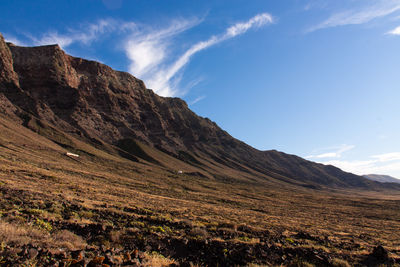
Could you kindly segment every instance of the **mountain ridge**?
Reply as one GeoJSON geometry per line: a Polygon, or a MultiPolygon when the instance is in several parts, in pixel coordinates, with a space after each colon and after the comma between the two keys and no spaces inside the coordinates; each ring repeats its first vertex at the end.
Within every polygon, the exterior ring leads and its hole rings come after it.
{"type": "Polygon", "coordinates": [[[188,108],[186,102],[178,98],[160,97],[151,90],[146,88],[144,82],[127,73],[114,70],[104,64],[67,55],[58,45],[34,47],[20,47],[6,42],[0,34],[0,104],[7,115],[19,117],[25,126],[36,129],[38,124],[48,124],[62,132],[68,133],[84,141],[108,150],[110,145],[116,148],[122,156],[130,155],[132,159],[152,162],[151,158],[138,151],[142,143],[185,162],[201,170],[203,174],[212,177],[224,175],[223,168],[248,174],[249,179],[275,179],[287,183],[311,188],[332,187],[384,188],[384,185],[353,174],[344,172],[333,166],[327,166],[274,150],[260,151],[234,138],[209,119],[200,117],[188,108]]]}
{"type": "Polygon", "coordinates": [[[366,178],[371,180],[376,181],[383,183],[400,183],[400,179],[398,179],[394,177],[387,175],[373,174],[369,174],[367,175],[363,175],[363,177],[367,177],[366,178]]]}

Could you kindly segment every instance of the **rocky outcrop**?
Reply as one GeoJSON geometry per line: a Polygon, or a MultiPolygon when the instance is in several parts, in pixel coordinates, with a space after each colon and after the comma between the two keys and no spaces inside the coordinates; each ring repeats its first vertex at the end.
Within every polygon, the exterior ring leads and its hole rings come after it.
{"type": "Polygon", "coordinates": [[[160,97],[151,90],[147,89],[142,81],[127,73],[114,70],[103,64],[67,55],[58,45],[35,47],[20,47],[5,43],[2,37],[0,43],[0,88],[5,97],[20,109],[65,132],[71,133],[86,141],[96,140],[116,145],[123,144],[126,139],[138,140],[192,164],[199,165],[198,158],[211,164],[217,164],[262,177],[270,177],[303,186],[315,188],[320,185],[369,187],[379,185],[362,177],[343,172],[337,168],[314,163],[298,157],[275,151],[259,151],[232,137],[209,119],[200,117],[191,111],[182,99],[160,97]]]}
{"type": "Polygon", "coordinates": [[[0,86],[3,86],[3,90],[6,88],[17,86],[19,85],[18,81],[18,77],[13,68],[13,62],[12,55],[8,46],[5,41],[3,36],[0,33],[0,86]]]}
{"type": "Polygon", "coordinates": [[[15,115],[18,109],[6,96],[4,93],[15,93],[19,88],[19,79],[18,75],[14,71],[12,55],[8,45],[5,41],[3,36],[0,33],[0,113],[5,114],[9,116],[12,116],[14,120],[19,119],[15,115]]]}

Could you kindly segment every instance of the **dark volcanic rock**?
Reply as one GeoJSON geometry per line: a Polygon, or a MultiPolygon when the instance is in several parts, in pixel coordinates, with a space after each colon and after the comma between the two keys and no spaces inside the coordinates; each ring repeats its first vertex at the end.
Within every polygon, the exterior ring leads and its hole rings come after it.
{"type": "Polygon", "coordinates": [[[380,246],[378,246],[374,248],[372,254],[371,252],[371,256],[375,258],[380,261],[384,262],[384,261],[388,260],[388,253],[386,249],[379,245],[380,246]]]}
{"type": "Polygon", "coordinates": [[[391,257],[390,259],[388,252],[385,248],[380,245],[375,247],[374,247],[372,252],[368,255],[367,255],[362,263],[366,266],[372,266],[370,267],[381,266],[392,266],[394,265],[394,261],[391,257]]]}

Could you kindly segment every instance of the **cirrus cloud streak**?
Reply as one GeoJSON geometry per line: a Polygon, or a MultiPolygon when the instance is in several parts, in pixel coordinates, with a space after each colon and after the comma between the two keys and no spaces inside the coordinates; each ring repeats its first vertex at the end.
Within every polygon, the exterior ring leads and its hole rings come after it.
{"type": "Polygon", "coordinates": [[[370,1],[363,1],[368,4],[361,7],[346,10],[336,13],[332,14],[329,18],[322,22],[308,29],[307,32],[311,32],[322,29],[327,28],[348,25],[354,25],[367,23],[375,19],[387,16],[395,13],[400,10],[400,0],[380,0],[372,2],[370,1]]]}
{"type": "Polygon", "coordinates": [[[322,153],[314,155],[310,155],[305,157],[307,159],[311,159],[330,158],[340,158],[344,152],[346,152],[356,147],[354,145],[350,145],[342,144],[344,145],[339,145],[341,146],[327,148],[327,149],[331,149],[336,151],[322,153]]]}
{"type": "Polygon", "coordinates": [[[363,160],[351,160],[343,159],[345,153],[355,148],[355,145],[347,145],[343,144],[345,145],[336,146],[319,150],[326,151],[326,152],[318,154],[307,156],[304,158],[311,160],[327,165],[332,165],[337,167],[345,171],[353,173],[360,175],[371,174],[382,174],[389,175],[400,178],[400,152],[394,152],[374,155],[370,156],[363,160]]]}
{"type": "Polygon", "coordinates": [[[400,26],[399,26],[394,29],[388,32],[387,34],[392,35],[400,35],[400,26]]]}
{"type": "Polygon", "coordinates": [[[227,28],[225,32],[221,34],[212,36],[206,40],[198,42],[193,45],[179,56],[176,60],[169,64],[165,63],[169,59],[167,50],[172,38],[179,33],[189,28],[196,23],[180,22],[162,30],[140,35],[134,35],[128,40],[125,48],[127,56],[131,60],[130,71],[132,74],[137,75],[144,80],[149,87],[162,96],[175,96],[181,94],[175,85],[180,82],[178,73],[187,65],[193,56],[199,52],[217,44],[245,33],[252,28],[259,28],[267,24],[273,23],[273,17],[267,13],[261,13],[244,22],[237,23],[232,26],[227,28]]]}
{"type": "MultiPolygon", "coordinates": [[[[200,82],[203,78],[195,78],[182,86],[183,71],[194,55],[217,44],[243,34],[252,29],[257,29],[274,22],[273,17],[267,13],[260,13],[246,21],[237,23],[229,27],[221,34],[213,35],[205,40],[190,45],[185,42],[179,43],[174,39],[182,33],[200,24],[204,20],[199,18],[187,19],[172,19],[166,28],[132,22],[113,19],[102,19],[95,22],[82,24],[76,28],[70,28],[63,32],[51,30],[38,37],[27,34],[24,34],[32,45],[44,45],[57,44],[64,49],[68,48],[74,44],[78,44],[89,47],[95,42],[110,40],[117,48],[121,48],[128,60],[128,72],[144,81],[148,87],[152,89],[161,96],[182,96],[189,90],[200,82]],[[190,47],[180,52],[176,52],[181,47],[190,47]]],[[[13,37],[8,40],[18,40],[13,37]]]]}
{"type": "Polygon", "coordinates": [[[58,44],[60,47],[65,48],[75,43],[80,43],[85,45],[89,45],[93,42],[99,39],[106,34],[118,31],[119,32],[131,31],[136,29],[136,24],[132,22],[125,22],[112,19],[102,19],[94,23],[86,24],[77,29],[70,29],[65,33],[60,33],[57,31],[50,31],[44,34],[39,38],[28,36],[32,41],[34,45],[41,45],[58,44]]]}

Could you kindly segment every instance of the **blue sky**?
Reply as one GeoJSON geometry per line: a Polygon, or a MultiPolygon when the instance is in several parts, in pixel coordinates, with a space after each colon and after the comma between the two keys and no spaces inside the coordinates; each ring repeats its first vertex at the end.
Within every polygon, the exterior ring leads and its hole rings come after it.
{"type": "Polygon", "coordinates": [[[69,54],[102,62],[118,70],[128,71],[142,80],[159,95],[182,97],[197,114],[212,119],[233,136],[261,150],[274,149],[301,156],[314,161],[335,165],[345,170],[360,174],[374,173],[391,175],[400,178],[400,52],[400,0],[298,0],[284,1],[262,0],[191,1],[187,0],[143,0],[21,1],[1,1],[0,30],[8,41],[28,46],[58,43],[69,54]]]}

